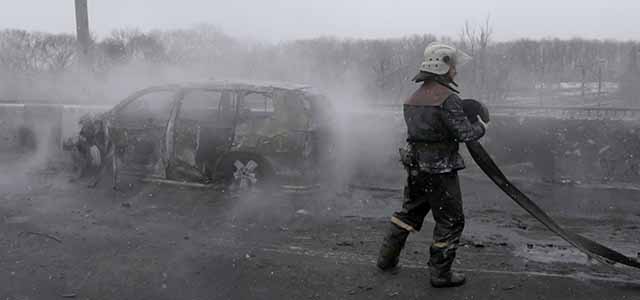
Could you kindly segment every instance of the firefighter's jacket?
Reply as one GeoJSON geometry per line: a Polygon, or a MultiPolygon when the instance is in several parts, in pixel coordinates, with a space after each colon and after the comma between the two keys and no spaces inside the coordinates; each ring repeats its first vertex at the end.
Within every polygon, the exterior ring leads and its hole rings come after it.
{"type": "Polygon", "coordinates": [[[426,82],[404,103],[404,116],[408,132],[407,147],[400,150],[404,165],[417,165],[421,171],[433,174],[438,174],[452,172],[465,168],[464,160],[458,152],[460,143],[477,140],[485,134],[485,128],[479,122],[471,123],[463,111],[462,100],[454,93],[439,83],[433,82],[426,82]]]}

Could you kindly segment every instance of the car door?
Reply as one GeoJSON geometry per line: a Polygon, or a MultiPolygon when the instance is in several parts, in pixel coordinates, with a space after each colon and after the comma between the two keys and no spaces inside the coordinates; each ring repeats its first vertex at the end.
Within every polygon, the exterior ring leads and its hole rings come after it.
{"type": "Polygon", "coordinates": [[[170,165],[170,171],[168,175],[170,179],[194,181],[207,181],[211,179],[211,171],[220,155],[226,152],[231,147],[237,110],[235,95],[232,91],[213,89],[190,89],[185,91],[179,102],[178,112],[176,117],[174,135],[174,149],[170,165]]]}
{"type": "Polygon", "coordinates": [[[281,122],[286,134],[285,147],[287,156],[297,158],[292,161],[294,168],[304,170],[309,169],[308,163],[310,163],[312,148],[312,143],[314,131],[312,127],[312,121],[310,113],[310,108],[304,100],[304,94],[297,92],[283,92],[274,98],[275,116],[281,122]]]}
{"type": "Polygon", "coordinates": [[[279,138],[282,133],[282,126],[278,123],[274,117],[275,111],[273,97],[271,93],[258,92],[254,91],[242,91],[239,93],[238,118],[234,140],[234,151],[256,152],[263,154],[274,152],[279,146],[279,138]]]}
{"type": "Polygon", "coordinates": [[[174,109],[178,94],[177,89],[153,89],[138,93],[115,108],[109,126],[109,134],[115,147],[117,169],[119,173],[166,178],[166,145],[165,140],[168,122],[174,109]]]}
{"type": "Polygon", "coordinates": [[[247,91],[242,94],[239,107],[239,121],[236,130],[234,150],[257,153],[271,160],[276,161],[282,166],[295,165],[304,159],[306,142],[309,136],[308,127],[308,121],[302,103],[296,94],[292,94],[282,91],[267,93],[261,92],[247,91]]]}

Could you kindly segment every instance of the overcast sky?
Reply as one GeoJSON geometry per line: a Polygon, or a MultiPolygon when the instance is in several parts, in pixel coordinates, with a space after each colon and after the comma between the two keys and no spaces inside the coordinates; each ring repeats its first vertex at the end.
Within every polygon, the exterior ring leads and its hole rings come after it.
{"type": "MultiPolygon", "coordinates": [[[[209,23],[215,25],[230,34],[275,41],[331,35],[343,37],[393,37],[417,33],[457,36],[466,20],[481,22],[489,14],[496,39],[556,37],[564,38],[581,37],[591,38],[640,39],[640,0],[459,0],[455,1],[427,0],[212,0],[89,0],[89,7],[91,30],[99,37],[103,37],[113,30],[121,28],[137,28],[142,30],[180,28],[200,23],[209,23]]],[[[75,27],[73,0],[0,0],[0,28],[16,28],[52,32],[73,32],[75,27]]]]}

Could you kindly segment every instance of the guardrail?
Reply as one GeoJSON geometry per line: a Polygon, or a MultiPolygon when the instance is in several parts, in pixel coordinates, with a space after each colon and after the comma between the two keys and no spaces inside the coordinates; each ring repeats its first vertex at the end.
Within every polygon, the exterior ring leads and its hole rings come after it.
{"type": "MultiPolygon", "coordinates": [[[[500,115],[535,116],[542,117],[546,117],[566,119],[583,119],[606,120],[640,120],[640,108],[614,107],[586,106],[532,106],[510,105],[489,105],[490,114],[500,115]]],[[[396,111],[400,111],[403,105],[384,105],[373,105],[372,108],[377,109],[396,111]]]]}
{"type": "Polygon", "coordinates": [[[39,143],[43,143],[61,146],[63,140],[76,135],[79,130],[79,126],[78,122],[82,116],[89,113],[94,114],[100,113],[108,110],[111,106],[66,104],[40,103],[29,102],[27,103],[19,103],[15,102],[9,103],[5,102],[0,104],[0,139],[2,142],[0,149],[12,148],[19,145],[39,143]]]}
{"type": "Polygon", "coordinates": [[[490,110],[495,114],[510,114],[538,116],[562,118],[563,119],[586,119],[609,120],[640,120],[640,108],[605,107],[562,106],[538,106],[534,107],[524,106],[517,106],[497,105],[495,106],[490,106],[490,110]]]}
{"type": "MultiPolygon", "coordinates": [[[[567,119],[596,119],[605,120],[609,119],[622,120],[640,120],[640,108],[616,107],[586,106],[552,106],[554,105],[540,106],[506,105],[490,105],[489,109],[492,114],[499,115],[508,115],[529,116],[549,117],[567,119]]],[[[61,106],[63,111],[71,113],[101,112],[109,109],[113,106],[107,105],[62,104],[49,103],[42,101],[28,101],[21,103],[17,101],[0,101],[0,107],[23,109],[25,105],[34,106],[61,106]]],[[[375,110],[383,110],[400,111],[403,106],[399,104],[375,104],[369,107],[375,110]]]]}

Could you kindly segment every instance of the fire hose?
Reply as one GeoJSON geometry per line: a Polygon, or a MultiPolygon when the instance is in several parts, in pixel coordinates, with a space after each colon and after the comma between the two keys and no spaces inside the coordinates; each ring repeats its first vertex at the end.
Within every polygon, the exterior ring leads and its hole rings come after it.
{"type": "MultiPolygon", "coordinates": [[[[566,230],[557,223],[534,202],[510,182],[483,147],[478,141],[466,142],[468,150],[476,163],[491,180],[516,203],[544,225],[551,231],[556,234],[591,258],[606,265],[610,265],[614,263],[618,263],[636,268],[640,268],[640,263],[637,259],[629,257],[597,242],[575,233],[566,230]]],[[[489,122],[489,117],[488,110],[480,102],[469,99],[463,101],[465,113],[472,122],[477,122],[478,115],[485,122],[489,122]]]]}

